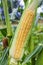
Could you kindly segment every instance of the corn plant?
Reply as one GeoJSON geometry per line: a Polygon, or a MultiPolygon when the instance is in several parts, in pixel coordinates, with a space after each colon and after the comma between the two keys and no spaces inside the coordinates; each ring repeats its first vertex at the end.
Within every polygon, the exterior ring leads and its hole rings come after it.
{"type": "MultiPolygon", "coordinates": [[[[18,25],[17,29],[16,29],[14,37],[12,38],[13,40],[12,39],[10,43],[11,43],[11,47],[8,47],[4,50],[4,52],[3,52],[4,54],[2,54],[2,58],[0,59],[0,65],[43,65],[43,36],[42,36],[43,34],[41,35],[41,33],[39,34],[39,32],[37,32],[35,28],[36,28],[36,26],[34,26],[35,18],[36,18],[36,11],[38,6],[42,0],[33,0],[31,2],[30,1],[27,1],[27,5],[26,5],[26,8],[21,18],[20,23],[18,25]],[[41,38],[42,37],[42,40],[40,40],[41,38]],[[33,28],[35,29],[33,30],[33,28]],[[36,4],[38,4],[36,5],[36,4]],[[10,57],[8,58],[8,57],[10,57]],[[7,61],[9,61],[7,62],[7,61]],[[30,2],[30,3],[29,2],[30,2]],[[28,3],[29,3],[29,4],[28,3]],[[35,33],[36,32],[36,33],[35,33]],[[6,63],[5,63],[6,62],[6,63]]],[[[9,29],[7,29],[7,34],[8,34],[8,36],[12,36],[12,31],[11,31],[11,24],[10,24],[9,15],[8,14],[7,0],[2,0],[3,3],[3,6],[4,6],[5,21],[6,21],[6,24],[8,26],[9,29]],[[5,8],[7,11],[5,11],[5,8]],[[10,25],[10,27],[9,26],[10,25]],[[6,6],[6,7],[5,6],[6,6]]]]}

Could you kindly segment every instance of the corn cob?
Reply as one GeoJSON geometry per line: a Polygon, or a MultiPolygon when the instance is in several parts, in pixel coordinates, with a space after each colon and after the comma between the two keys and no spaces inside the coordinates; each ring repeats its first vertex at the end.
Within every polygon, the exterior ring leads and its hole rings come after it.
{"type": "MultiPolygon", "coordinates": [[[[28,34],[28,33],[31,28],[32,23],[34,15],[34,11],[33,13],[30,9],[30,11],[27,10],[24,17],[22,22],[21,25],[20,29],[18,33],[17,37],[16,41],[17,40],[15,45],[15,49],[13,50],[14,56],[12,56],[16,59],[19,59],[21,57],[23,49],[22,51],[23,46],[24,48],[24,43],[28,34]]],[[[12,45],[12,47],[13,47],[13,46],[12,45]]]]}
{"type": "Polygon", "coordinates": [[[17,60],[20,60],[22,58],[23,50],[26,40],[27,37],[29,32],[30,32],[30,31],[32,27],[33,19],[34,19],[35,11],[36,6],[34,6],[35,4],[34,3],[36,2],[33,2],[31,6],[30,6],[28,10],[27,8],[24,14],[25,14],[23,17],[23,18],[19,24],[17,29],[16,32],[12,45],[10,51],[10,56],[11,56],[17,60]],[[33,9],[32,7],[33,5],[33,9]]]}

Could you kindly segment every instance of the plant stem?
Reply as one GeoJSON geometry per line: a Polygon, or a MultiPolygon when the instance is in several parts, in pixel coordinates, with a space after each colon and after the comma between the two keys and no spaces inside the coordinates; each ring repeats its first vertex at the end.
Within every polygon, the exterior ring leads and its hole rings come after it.
{"type": "Polygon", "coordinates": [[[11,24],[9,16],[8,9],[7,0],[2,0],[4,10],[5,20],[7,28],[7,36],[12,36],[12,31],[11,24]]]}

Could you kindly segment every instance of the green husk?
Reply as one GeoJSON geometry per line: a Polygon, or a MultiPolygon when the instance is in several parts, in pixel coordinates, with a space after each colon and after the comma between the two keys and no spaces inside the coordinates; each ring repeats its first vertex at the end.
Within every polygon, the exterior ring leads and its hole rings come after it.
{"type": "Polygon", "coordinates": [[[8,9],[7,0],[2,0],[4,10],[5,20],[7,28],[7,36],[12,36],[12,31],[11,24],[9,16],[8,9]]]}
{"type": "MultiPolygon", "coordinates": [[[[38,1],[34,0],[33,0],[31,5],[29,6],[27,3],[27,8],[25,10],[23,14],[19,24],[16,30],[14,38],[12,44],[10,51],[10,53],[12,49],[12,45],[13,47],[14,45],[16,42],[16,40],[18,35],[19,29],[20,31],[21,24],[25,14],[25,11],[28,9],[33,10],[31,11],[36,11],[38,5],[35,5],[40,3],[39,2],[39,0],[38,1]],[[39,3],[37,3],[37,2],[38,2],[39,3]],[[32,7],[33,5],[33,8],[32,7]],[[32,9],[31,9],[31,8],[32,8],[32,9]]],[[[28,34],[24,43],[26,44],[31,34],[33,25],[34,22],[33,22],[29,33],[28,34]]]]}
{"type": "MultiPolygon", "coordinates": [[[[11,41],[12,44],[11,46],[14,44],[14,42],[16,42],[16,39],[22,22],[21,22],[24,16],[25,13],[25,11],[28,7],[30,5],[31,2],[29,2],[29,0],[27,0],[26,6],[23,12],[22,17],[21,18],[20,21],[19,21],[20,23],[18,24],[17,29],[16,28],[15,35],[14,35],[13,40],[11,41]],[[12,42],[12,41],[14,41],[12,42]]],[[[12,49],[10,48],[10,50],[12,49]]],[[[11,59],[11,57],[10,58],[11,59]]],[[[10,53],[10,52],[9,52],[10,53]]],[[[10,54],[9,54],[10,55],[10,54]]],[[[10,64],[9,64],[10,65],[10,64]]]]}

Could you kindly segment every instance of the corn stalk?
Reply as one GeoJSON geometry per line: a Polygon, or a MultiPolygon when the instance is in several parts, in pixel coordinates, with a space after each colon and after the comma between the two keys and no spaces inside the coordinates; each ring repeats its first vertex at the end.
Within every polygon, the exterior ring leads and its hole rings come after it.
{"type": "Polygon", "coordinates": [[[2,0],[4,12],[6,25],[7,27],[7,36],[12,36],[12,32],[11,23],[10,21],[8,9],[7,0],[2,0]]]}

